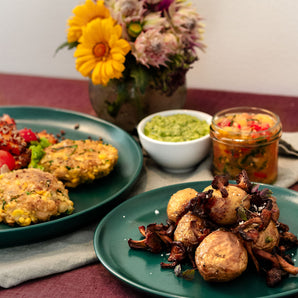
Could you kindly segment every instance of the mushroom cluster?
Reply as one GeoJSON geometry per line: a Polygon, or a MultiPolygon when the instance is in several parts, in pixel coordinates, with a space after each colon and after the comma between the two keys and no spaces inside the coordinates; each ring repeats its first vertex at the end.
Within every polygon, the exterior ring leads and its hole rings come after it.
{"type": "Polygon", "coordinates": [[[265,274],[267,286],[273,287],[290,274],[296,275],[298,271],[288,253],[289,249],[298,247],[297,237],[289,231],[289,227],[279,221],[279,210],[276,198],[268,188],[260,189],[259,185],[252,184],[248,178],[247,174],[244,170],[237,176],[236,184],[231,184],[226,176],[215,176],[212,184],[200,192],[190,188],[182,189],[172,195],[167,206],[167,224],[149,224],[146,228],[142,226],[138,229],[144,237],[142,240],[128,240],[129,248],[146,250],[154,253],[169,252],[168,263],[162,262],[160,267],[174,269],[175,274],[189,279],[193,277],[196,270],[200,273],[204,280],[212,282],[223,282],[233,280],[239,276],[246,270],[249,260],[251,259],[257,271],[265,274]],[[192,265],[192,269],[182,271],[182,264],[187,263],[192,265]]]}

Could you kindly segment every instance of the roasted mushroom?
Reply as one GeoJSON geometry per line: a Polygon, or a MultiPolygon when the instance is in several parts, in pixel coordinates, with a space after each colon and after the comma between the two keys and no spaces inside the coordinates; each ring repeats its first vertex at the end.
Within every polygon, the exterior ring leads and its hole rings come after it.
{"type": "Polygon", "coordinates": [[[130,248],[142,250],[147,250],[153,253],[157,253],[162,252],[165,248],[170,247],[171,241],[172,243],[171,235],[173,231],[173,230],[170,225],[156,224],[149,224],[146,229],[144,226],[140,226],[139,229],[140,233],[145,237],[141,240],[135,240],[129,239],[128,242],[130,248]]]}
{"type": "Polygon", "coordinates": [[[246,171],[244,170],[242,170],[240,174],[236,177],[236,180],[237,186],[241,188],[247,192],[250,192],[252,188],[252,185],[250,181],[246,171]]]}

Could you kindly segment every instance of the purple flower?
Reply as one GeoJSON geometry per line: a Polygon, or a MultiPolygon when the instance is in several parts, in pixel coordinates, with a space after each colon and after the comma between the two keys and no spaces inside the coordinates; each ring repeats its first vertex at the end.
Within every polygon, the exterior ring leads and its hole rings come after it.
{"type": "Polygon", "coordinates": [[[164,10],[168,10],[169,6],[175,1],[173,0],[164,0],[160,1],[157,5],[158,10],[162,11],[164,10]]]}
{"type": "Polygon", "coordinates": [[[151,7],[150,10],[157,11],[163,11],[168,9],[169,7],[175,0],[146,0],[146,3],[151,7]]]}

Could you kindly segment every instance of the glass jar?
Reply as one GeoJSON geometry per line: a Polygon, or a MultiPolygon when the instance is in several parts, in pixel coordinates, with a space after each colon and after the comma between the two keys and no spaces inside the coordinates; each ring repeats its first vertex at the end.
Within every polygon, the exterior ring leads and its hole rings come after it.
{"type": "Polygon", "coordinates": [[[282,132],[282,127],[279,116],[266,109],[251,107],[236,107],[223,110],[214,115],[212,121],[210,129],[210,134],[212,141],[213,156],[212,159],[212,171],[214,175],[229,175],[230,179],[235,179],[240,172],[245,169],[251,181],[256,182],[272,184],[277,179],[278,169],[278,145],[282,132]]]}

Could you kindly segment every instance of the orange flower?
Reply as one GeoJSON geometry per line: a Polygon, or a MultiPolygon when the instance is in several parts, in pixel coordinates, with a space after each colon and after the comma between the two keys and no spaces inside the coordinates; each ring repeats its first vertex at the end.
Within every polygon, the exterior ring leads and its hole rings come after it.
{"type": "Polygon", "coordinates": [[[82,34],[83,28],[92,20],[96,18],[100,18],[102,19],[110,17],[110,13],[108,9],[104,5],[104,1],[100,0],[95,3],[95,2],[91,0],[87,0],[84,4],[77,6],[73,9],[74,16],[69,19],[68,22],[69,27],[67,35],[67,39],[69,43],[78,41],[82,34]]]}
{"type": "Polygon", "coordinates": [[[110,18],[106,19],[101,19],[97,18],[89,23],[84,29],[78,45],[74,55],[77,58],[76,63],[76,69],[84,76],[91,76],[93,84],[99,84],[106,85],[110,79],[122,77],[122,73],[125,68],[124,64],[126,55],[131,49],[129,44],[126,40],[121,39],[122,29],[120,25],[115,25],[114,20],[110,18]]]}

